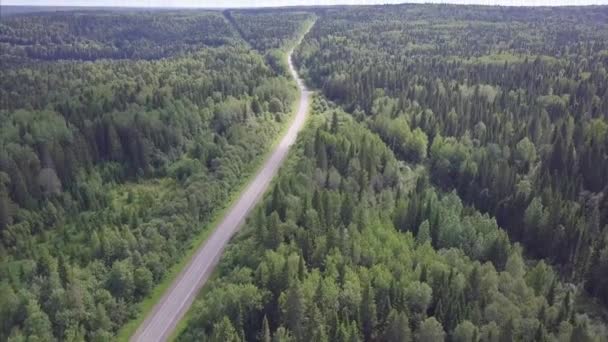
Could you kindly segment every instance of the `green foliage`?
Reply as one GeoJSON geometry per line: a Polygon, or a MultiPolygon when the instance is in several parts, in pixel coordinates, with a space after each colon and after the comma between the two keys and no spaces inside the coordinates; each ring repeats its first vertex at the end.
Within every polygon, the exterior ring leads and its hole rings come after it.
{"type": "MultiPolygon", "coordinates": [[[[137,315],[137,306],[166,275],[168,270],[183,257],[187,248],[216,211],[224,206],[231,192],[246,177],[274,139],[296,98],[295,82],[275,73],[262,54],[250,49],[220,12],[195,11],[123,12],[89,11],[10,16],[0,24],[0,44],[3,54],[0,64],[0,271],[0,340],[112,340],[117,329],[137,315]]],[[[243,325],[231,323],[241,310],[257,310],[266,293],[252,290],[245,298],[235,298],[234,311],[223,321],[215,322],[215,341],[242,340],[243,325]]],[[[267,37],[282,44],[299,32],[280,32],[280,38],[267,37]]],[[[279,32],[276,27],[269,27],[270,32],[279,32]]]]}
{"type": "Polygon", "coordinates": [[[411,331],[408,319],[405,313],[392,310],[388,316],[387,321],[387,325],[385,333],[382,339],[388,342],[408,342],[412,341],[411,331]]]}
{"type": "MultiPolygon", "coordinates": [[[[422,163],[428,170],[431,182],[447,192],[454,189],[465,204],[492,215],[514,240],[523,244],[525,256],[547,260],[558,267],[560,276],[584,287],[607,306],[604,238],[608,224],[608,85],[606,50],[608,43],[608,12],[605,7],[541,8],[484,7],[444,5],[392,5],[372,8],[351,7],[326,9],[296,52],[296,59],[310,82],[381,136],[398,158],[406,162],[422,163]]],[[[468,229],[459,225],[447,234],[438,229],[434,246],[462,246],[458,240],[468,229]]],[[[493,252],[496,267],[502,269],[508,255],[503,245],[496,245],[493,252]]],[[[421,222],[413,219],[407,212],[404,227],[413,224],[414,231],[421,222]]]]}
{"type": "Polygon", "coordinates": [[[440,342],[445,340],[445,333],[442,326],[434,317],[426,318],[421,324],[417,336],[417,341],[424,342],[440,342]]]}
{"type": "Polygon", "coordinates": [[[285,53],[314,14],[320,18],[296,51],[295,61],[304,76],[340,108],[318,96],[313,103],[315,117],[271,190],[225,253],[215,278],[193,308],[192,318],[179,340],[262,341],[477,341],[602,341],[608,334],[595,306],[582,290],[608,303],[608,90],[607,61],[608,13],[605,8],[512,8],[436,5],[400,5],[395,6],[332,8],[307,12],[286,10],[235,11],[85,12],[14,15],[0,22],[0,236],[0,340],[111,340],[115,331],[136,314],[136,305],[181,257],[188,244],[272,140],[295,99],[295,86],[286,76],[285,53]]]}
{"type": "Polygon", "coordinates": [[[312,20],[312,14],[308,12],[276,9],[270,10],[261,9],[253,11],[228,10],[223,13],[235,24],[238,30],[247,41],[251,44],[253,48],[259,51],[263,54],[267,54],[273,50],[280,49],[284,49],[295,43],[295,39],[305,26],[307,21],[312,20]]]}
{"type": "Polygon", "coordinates": [[[97,13],[86,11],[65,13],[60,11],[51,15],[40,14],[36,15],[19,15],[4,17],[0,26],[0,43],[3,47],[3,58],[0,66],[4,69],[10,65],[64,59],[84,60],[111,59],[158,59],[181,53],[193,52],[205,47],[215,47],[237,39],[234,31],[218,12],[201,11],[179,12],[130,12],[109,12],[97,13]]]}
{"type": "Polygon", "coordinates": [[[217,324],[227,316],[238,332],[241,326],[245,340],[271,339],[279,341],[443,341],[448,338],[460,341],[493,341],[511,334],[515,340],[533,340],[538,331],[550,341],[560,336],[560,324],[573,320],[582,325],[581,332],[598,339],[604,332],[601,322],[584,317],[571,303],[570,286],[553,277],[551,268],[542,263],[528,268],[518,247],[512,245],[493,219],[464,206],[455,193],[443,193],[429,184],[424,176],[406,168],[398,168],[398,161],[388,145],[376,134],[318,96],[312,106],[315,110],[311,124],[301,135],[298,143],[274,185],[237,237],[230,243],[217,271],[196,303],[187,326],[178,337],[179,341],[204,340],[216,334],[217,324]],[[234,297],[259,299],[255,305],[234,304],[234,297]],[[341,178],[336,186],[327,180],[331,169],[341,178]],[[423,243],[412,235],[418,227],[426,227],[418,233],[425,236],[423,243]],[[394,218],[397,211],[407,211],[402,220],[394,218]],[[394,167],[395,175],[384,172],[394,167]]]}
{"type": "Polygon", "coordinates": [[[278,9],[259,9],[246,11],[234,10],[227,10],[223,12],[227,20],[233,23],[240,35],[255,49],[264,55],[266,62],[277,74],[286,76],[290,75],[287,63],[286,53],[295,43],[299,33],[303,31],[313,18],[312,13],[278,9]]]}

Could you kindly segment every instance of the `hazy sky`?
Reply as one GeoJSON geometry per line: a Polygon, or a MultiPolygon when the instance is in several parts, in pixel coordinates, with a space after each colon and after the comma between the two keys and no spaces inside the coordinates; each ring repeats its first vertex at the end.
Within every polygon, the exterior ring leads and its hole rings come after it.
{"type": "Polygon", "coordinates": [[[357,4],[375,4],[398,3],[408,2],[413,3],[444,3],[498,5],[533,6],[570,5],[582,5],[601,4],[608,5],[608,0],[418,0],[413,0],[409,1],[405,0],[364,0],[227,0],[223,1],[219,0],[0,0],[0,4],[5,5],[77,6],[118,6],[123,7],[127,6],[132,7],[268,7],[283,6],[316,5],[357,4]]]}

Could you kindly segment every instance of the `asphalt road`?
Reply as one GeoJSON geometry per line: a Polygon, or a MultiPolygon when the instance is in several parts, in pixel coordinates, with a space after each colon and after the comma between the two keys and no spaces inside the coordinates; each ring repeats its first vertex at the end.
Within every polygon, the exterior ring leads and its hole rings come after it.
{"type": "Polygon", "coordinates": [[[158,341],[166,341],[171,335],[177,324],[183,317],[193,302],[197,294],[212,272],[219,260],[226,245],[242,224],[248,213],[255,205],[267,189],[273,177],[277,172],[288,152],[291,145],[295,142],[298,132],[303,128],[309,106],[310,94],[292,64],[292,55],[290,51],[289,58],[289,70],[297,82],[300,95],[300,102],[294,118],[287,132],[255,177],[210,236],[179,275],[132,337],[131,341],[151,342],[158,341]]]}

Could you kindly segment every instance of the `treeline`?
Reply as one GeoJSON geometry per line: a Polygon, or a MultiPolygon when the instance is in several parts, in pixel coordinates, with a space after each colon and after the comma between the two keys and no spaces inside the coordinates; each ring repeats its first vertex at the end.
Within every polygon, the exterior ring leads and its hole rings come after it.
{"type": "Polygon", "coordinates": [[[229,21],[233,23],[240,34],[251,46],[265,56],[266,61],[277,73],[288,76],[289,72],[286,60],[286,50],[292,47],[298,37],[297,33],[302,32],[313,19],[313,14],[308,12],[296,12],[273,9],[270,10],[265,9],[261,10],[249,10],[245,11],[227,10],[223,13],[229,21]]]}
{"type": "Polygon", "coordinates": [[[421,6],[406,5],[366,8],[328,10],[317,22],[298,52],[298,62],[311,80],[331,99],[336,100],[380,135],[401,160],[421,163],[427,167],[432,182],[445,190],[455,189],[464,202],[493,215],[513,240],[522,242],[527,256],[548,260],[557,266],[564,279],[584,285],[588,292],[608,305],[608,51],[608,8],[503,8],[435,5],[421,6]]]}
{"type": "Polygon", "coordinates": [[[249,11],[227,10],[226,15],[233,19],[239,31],[243,36],[254,48],[262,53],[265,53],[273,49],[282,49],[294,42],[298,32],[302,30],[303,26],[307,21],[312,19],[312,14],[308,12],[299,12],[276,10],[263,10],[249,11]]]}
{"type": "Polygon", "coordinates": [[[542,262],[525,262],[518,246],[512,244],[493,218],[464,205],[455,193],[443,193],[432,187],[422,169],[412,170],[398,161],[388,146],[365,126],[318,97],[313,104],[314,119],[300,138],[296,148],[273,188],[251,216],[246,226],[228,248],[219,266],[216,277],[206,286],[192,310],[187,328],[177,338],[181,341],[505,341],[595,341],[606,336],[606,328],[574,308],[575,289],[560,281],[550,266],[542,262]]]}
{"type": "Polygon", "coordinates": [[[52,61],[60,59],[95,60],[103,58],[112,59],[155,59],[172,56],[179,53],[192,52],[204,47],[213,47],[222,45],[239,38],[234,29],[225,21],[220,12],[206,11],[170,12],[166,11],[121,13],[112,11],[102,12],[83,11],[17,15],[4,18],[0,24],[1,68],[6,68],[11,65],[17,65],[25,63],[32,64],[38,61],[52,61]]]}
{"type": "MultiPolygon", "coordinates": [[[[0,69],[0,254],[0,340],[83,341],[109,341],[122,325],[138,313],[137,305],[183,256],[193,237],[199,234],[214,212],[223,206],[275,138],[291,109],[297,93],[293,81],[274,72],[261,55],[232,36],[234,30],[229,27],[222,45],[151,61],[136,59],[87,62],[64,60],[0,69]]],[[[132,14],[132,20],[112,21],[112,31],[127,31],[147,20],[159,26],[180,30],[181,20],[193,14],[169,16],[162,14],[132,14]]],[[[10,19],[44,23],[72,16],[64,14],[18,17],[10,19]]],[[[81,38],[84,33],[58,31],[61,39],[81,38]]],[[[109,26],[99,25],[100,40],[110,40],[109,26]]],[[[94,22],[108,20],[106,13],[87,12],[94,22]]],[[[149,46],[156,44],[144,35],[138,35],[149,46]]],[[[220,14],[209,14],[225,23],[220,14]]]]}

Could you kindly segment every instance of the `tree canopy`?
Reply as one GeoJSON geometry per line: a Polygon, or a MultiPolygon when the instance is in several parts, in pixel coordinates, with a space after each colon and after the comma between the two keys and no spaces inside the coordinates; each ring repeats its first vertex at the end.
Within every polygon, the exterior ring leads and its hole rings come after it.
{"type": "MultiPolygon", "coordinates": [[[[181,260],[193,240],[231,196],[262,157],[287,120],[296,96],[295,82],[274,70],[264,55],[250,47],[222,12],[190,11],[129,12],[83,11],[9,16],[0,23],[1,62],[0,67],[0,288],[0,340],[111,340],[118,329],[138,314],[138,303],[148,296],[153,287],[165,278],[169,268],[181,260]]],[[[215,338],[224,341],[235,332],[227,322],[219,322],[215,338]]],[[[279,45],[300,33],[294,30],[275,38],[279,45]]],[[[282,25],[280,20],[267,24],[282,25]]]]}
{"type": "Polygon", "coordinates": [[[318,96],[313,105],[313,121],[299,139],[296,149],[281,172],[274,186],[227,249],[216,274],[193,307],[188,325],[177,339],[181,341],[200,341],[215,336],[218,324],[227,318],[243,340],[256,340],[261,336],[267,339],[297,341],[443,341],[448,338],[458,341],[535,340],[540,333],[548,340],[568,340],[574,337],[574,326],[580,327],[582,334],[598,339],[607,333],[603,323],[575,306],[574,298],[580,294],[570,284],[560,281],[555,271],[541,261],[524,261],[520,245],[512,243],[493,218],[465,205],[455,192],[446,193],[431,184],[423,170],[404,167],[386,143],[366,126],[318,96]],[[427,239],[417,239],[419,234],[427,234],[427,239]]]}

